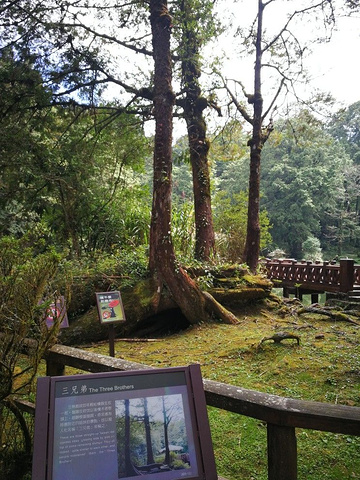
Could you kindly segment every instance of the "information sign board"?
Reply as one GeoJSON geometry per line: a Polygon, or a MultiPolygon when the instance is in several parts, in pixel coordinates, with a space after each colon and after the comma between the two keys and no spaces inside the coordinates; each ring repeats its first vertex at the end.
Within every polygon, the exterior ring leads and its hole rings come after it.
{"type": "Polygon", "coordinates": [[[100,322],[104,324],[119,322],[125,322],[125,315],[121,298],[120,291],[111,291],[109,292],[104,292],[96,293],[97,304],[100,322]]]}
{"type": "Polygon", "coordinates": [[[33,467],[32,480],[117,480],[129,480],[139,475],[144,480],[217,480],[216,470],[200,370],[198,364],[186,367],[54,377],[38,378],[35,426],[33,467]]]}

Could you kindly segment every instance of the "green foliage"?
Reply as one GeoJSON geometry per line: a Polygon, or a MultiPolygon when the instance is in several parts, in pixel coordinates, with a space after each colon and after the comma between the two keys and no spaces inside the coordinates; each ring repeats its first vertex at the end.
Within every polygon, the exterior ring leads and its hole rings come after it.
{"type": "Polygon", "coordinates": [[[49,110],[45,108],[50,98],[49,92],[43,85],[40,73],[34,68],[31,56],[25,61],[20,61],[11,49],[5,47],[0,54],[0,127],[2,134],[0,140],[0,168],[2,181],[0,183],[0,235],[8,234],[21,235],[34,226],[39,219],[39,210],[41,206],[41,193],[43,186],[47,151],[43,142],[48,127],[48,121],[47,117],[49,110]]]}
{"type": "Polygon", "coordinates": [[[200,62],[201,58],[199,53],[203,47],[222,32],[224,28],[216,14],[213,2],[206,0],[186,0],[182,2],[174,3],[172,14],[174,19],[174,26],[173,35],[177,42],[177,53],[183,60],[189,60],[189,54],[192,58],[191,61],[195,65],[200,66],[200,62]]]}
{"type": "Polygon", "coordinates": [[[0,241],[1,250],[0,265],[1,276],[0,291],[1,300],[0,309],[0,327],[2,332],[11,332],[15,335],[19,335],[21,339],[32,336],[36,331],[39,316],[45,307],[39,305],[40,300],[44,300],[44,296],[50,280],[55,274],[60,258],[53,250],[45,251],[42,243],[33,244],[26,235],[20,241],[10,237],[3,237],[0,241]]]}
{"type": "Polygon", "coordinates": [[[220,161],[216,162],[216,188],[217,190],[226,192],[229,196],[235,195],[245,191],[248,189],[249,168],[248,163],[248,158],[243,157],[238,159],[224,162],[220,161]]]}
{"type": "Polygon", "coordinates": [[[334,138],[342,143],[346,151],[350,156],[356,165],[360,165],[360,101],[342,109],[335,113],[328,126],[329,131],[334,138]]]}
{"type": "Polygon", "coordinates": [[[45,321],[45,313],[50,303],[56,300],[56,292],[51,290],[49,284],[55,273],[60,259],[58,255],[52,251],[45,251],[43,243],[33,243],[29,235],[19,240],[9,237],[0,238],[0,393],[0,443],[1,470],[6,478],[20,478],[29,466],[28,462],[31,456],[31,439],[27,420],[14,402],[15,398],[21,397],[26,398],[33,392],[34,381],[41,358],[46,351],[56,340],[59,324],[55,319],[54,326],[48,330],[45,321]],[[24,362],[23,348],[28,348],[29,358],[24,362]],[[21,452],[23,455],[24,463],[16,461],[21,452]],[[27,339],[31,339],[33,343],[29,344],[27,339]]]}
{"type": "MultiPolygon", "coordinates": [[[[217,254],[222,261],[233,262],[239,262],[242,256],[245,244],[247,223],[247,212],[248,206],[246,193],[242,192],[228,197],[226,192],[218,192],[214,201],[214,225],[217,238],[217,254]]],[[[264,210],[260,215],[261,235],[260,245],[262,249],[271,243],[270,226],[267,214],[264,210]]]]}
{"type": "Polygon", "coordinates": [[[324,250],[328,241],[329,233],[332,225],[340,235],[338,225],[345,208],[347,170],[351,167],[351,163],[342,146],[329,135],[319,121],[305,111],[294,118],[278,126],[264,148],[263,153],[261,188],[263,193],[262,205],[268,212],[270,221],[273,226],[273,238],[276,246],[285,250],[292,258],[303,259],[302,245],[308,237],[319,238],[324,250]]]}
{"type": "Polygon", "coordinates": [[[27,86],[28,91],[15,94],[13,99],[3,96],[0,105],[3,114],[1,122],[3,135],[0,141],[0,167],[3,174],[3,181],[0,185],[0,204],[1,234],[23,235],[28,228],[37,229],[39,224],[46,233],[49,241],[61,249],[68,246],[77,255],[98,249],[109,250],[115,245],[130,243],[137,245],[146,241],[150,220],[150,194],[135,181],[134,172],[142,170],[145,156],[148,152],[148,143],[135,120],[119,116],[108,127],[107,108],[102,109],[105,113],[85,112],[80,109],[58,108],[49,108],[39,111],[37,91],[46,96],[41,77],[31,65],[21,70],[16,59],[0,58],[0,88],[9,88],[13,83],[27,86]],[[36,78],[36,90],[30,88],[35,82],[32,77],[36,78]]]}
{"type": "Polygon", "coordinates": [[[243,131],[243,126],[237,121],[230,121],[223,130],[212,139],[209,158],[214,166],[214,183],[217,191],[224,191],[230,196],[237,194],[248,189],[249,177],[249,149],[247,145],[247,138],[243,131]]]}
{"type": "Polygon", "coordinates": [[[211,138],[211,143],[210,156],[212,161],[219,162],[218,168],[220,172],[222,171],[220,162],[224,162],[222,166],[226,166],[226,162],[239,160],[240,159],[244,159],[249,160],[249,149],[247,143],[248,137],[244,131],[243,124],[236,120],[229,120],[223,129],[211,138]]]}
{"type": "MultiPolygon", "coordinates": [[[[124,118],[120,118],[106,129],[102,129],[102,123],[104,119],[101,115],[85,116],[70,128],[67,123],[73,118],[63,119],[62,127],[67,129],[56,146],[55,151],[53,179],[50,185],[54,202],[47,207],[47,221],[51,223],[55,238],[61,245],[69,241],[72,249],[78,255],[84,252],[94,251],[98,249],[109,250],[115,245],[132,242],[138,245],[146,238],[150,213],[148,192],[136,183],[133,172],[141,169],[144,156],[147,152],[147,142],[136,126],[132,125],[124,118]]],[[[70,112],[65,112],[65,118],[70,112]]]]}
{"type": "Polygon", "coordinates": [[[71,296],[68,308],[69,317],[70,321],[81,313],[88,310],[90,305],[95,304],[95,291],[106,291],[110,289],[125,289],[138,284],[140,280],[148,277],[148,262],[146,246],[142,245],[139,247],[115,250],[111,253],[105,253],[101,251],[97,251],[79,258],[73,258],[63,261],[60,266],[56,278],[56,282],[60,289],[71,290],[71,296]]]}
{"type": "Polygon", "coordinates": [[[173,175],[173,185],[172,192],[173,200],[175,204],[180,204],[186,201],[193,201],[193,197],[192,174],[191,169],[189,165],[184,163],[177,165],[173,165],[172,173],[173,175]]]}
{"type": "Polygon", "coordinates": [[[306,260],[315,262],[316,261],[323,261],[322,252],[320,244],[320,240],[316,238],[311,236],[312,237],[308,237],[302,245],[302,249],[303,255],[306,260]]]}
{"type": "Polygon", "coordinates": [[[175,250],[182,262],[190,261],[193,257],[195,240],[194,211],[194,205],[186,201],[180,202],[180,201],[173,204],[171,231],[172,231],[172,238],[175,250]]]}

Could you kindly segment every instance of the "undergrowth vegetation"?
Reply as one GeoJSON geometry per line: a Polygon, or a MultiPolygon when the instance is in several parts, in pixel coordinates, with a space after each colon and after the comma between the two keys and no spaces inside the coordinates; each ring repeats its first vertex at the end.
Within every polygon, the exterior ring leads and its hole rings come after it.
{"type": "MultiPolygon", "coordinates": [[[[309,315],[296,316],[292,315],[279,316],[276,311],[267,309],[249,310],[239,315],[239,325],[232,326],[215,323],[191,327],[185,331],[165,337],[136,341],[132,339],[118,340],[116,344],[116,356],[152,366],[161,367],[200,363],[205,378],[264,392],[299,399],[354,406],[360,406],[360,391],[359,387],[360,371],[359,327],[345,322],[333,322],[309,315]],[[286,339],[279,344],[262,340],[279,331],[293,333],[300,337],[300,346],[292,339],[286,339]]],[[[216,457],[219,473],[230,480],[266,480],[267,474],[266,425],[257,420],[209,407],[209,414],[216,457]]],[[[297,429],[298,451],[298,480],[343,480],[360,478],[360,437],[297,429]]],[[[85,347],[103,354],[109,353],[107,343],[85,347]]]]}
{"type": "MultiPolygon", "coordinates": [[[[261,304],[247,306],[236,312],[239,321],[237,325],[214,323],[196,325],[180,332],[146,339],[125,338],[116,340],[115,351],[117,357],[155,367],[164,367],[199,363],[205,378],[245,388],[292,398],[360,407],[360,350],[358,322],[334,321],[312,313],[299,314],[291,301],[287,303],[274,301],[278,297],[272,296],[261,304]],[[295,336],[276,344],[270,337],[279,332],[295,336]]],[[[97,258],[95,254],[79,262],[62,260],[51,252],[43,253],[28,251],[30,262],[20,261],[17,256],[24,257],[27,250],[9,243],[3,243],[2,256],[3,280],[1,284],[4,301],[2,305],[2,368],[11,373],[14,382],[5,382],[6,376],[2,374],[3,389],[0,400],[2,424],[2,434],[0,478],[6,480],[30,478],[32,418],[26,416],[23,429],[16,418],[12,400],[14,396],[34,401],[33,379],[36,374],[42,351],[53,343],[46,329],[39,331],[39,315],[48,304],[38,305],[40,298],[50,301],[54,293],[45,289],[44,271],[51,277],[57,265],[58,275],[71,290],[72,322],[81,309],[81,298],[92,298],[97,287],[105,281],[107,286],[131,286],[147,275],[145,248],[134,248],[131,255],[121,251],[97,258]],[[37,338],[43,346],[32,359],[35,363],[28,379],[29,361],[22,356],[20,348],[24,337],[37,338]],[[21,326],[23,335],[20,340],[16,326],[21,326]],[[8,356],[9,345],[13,348],[13,357],[8,356]],[[4,343],[4,339],[10,339],[10,345],[4,343]],[[16,434],[13,425],[21,429],[16,434]]],[[[208,408],[216,459],[219,473],[229,480],[265,480],[267,476],[266,425],[261,421],[213,408],[208,408]]],[[[347,480],[360,479],[360,437],[297,429],[299,480],[347,480]]],[[[77,346],[107,355],[110,350],[106,341],[96,344],[77,346]]],[[[211,286],[214,279],[210,271],[205,270],[204,286],[211,286]]],[[[45,375],[45,364],[41,361],[38,374],[45,375]]],[[[176,320],[168,313],[169,331],[176,320]]],[[[79,373],[69,368],[66,374],[79,373]]]]}
{"type": "Polygon", "coordinates": [[[45,318],[49,315],[51,303],[55,301],[56,291],[50,290],[49,283],[55,274],[60,258],[52,249],[46,249],[43,243],[33,245],[27,236],[17,241],[8,237],[1,237],[0,242],[0,407],[0,480],[19,480],[30,469],[32,450],[32,418],[20,411],[16,403],[16,399],[29,399],[32,394],[39,364],[46,351],[56,342],[59,325],[59,317],[53,318],[53,325],[47,329],[45,318]],[[23,349],[30,339],[32,340],[29,357],[24,360],[23,349]]]}

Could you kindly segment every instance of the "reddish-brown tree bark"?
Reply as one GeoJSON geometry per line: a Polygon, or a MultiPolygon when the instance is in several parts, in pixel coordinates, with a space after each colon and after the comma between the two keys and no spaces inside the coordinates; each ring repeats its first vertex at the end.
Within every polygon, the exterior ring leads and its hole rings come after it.
{"type": "Polygon", "coordinates": [[[171,84],[172,80],[172,73],[170,53],[170,42],[171,18],[168,12],[166,0],[150,0],[150,18],[152,30],[154,63],[154,100],[155,134],[153,168],[154,173],[153,186],[152,220],[151,219],[150,240],[149,267],[158,280],[160,294],[164,286],[168,289],[177,304],[190,323],[199,323],[207,320],[214,313],[228,323],[234,323],[238,320],[230,312],[220,307],[210,295],[204,295],[197,285],[177,263],[171,236],[171,202],[172,180],[172,121],[174,98],[171,84]]]}
{"type": "Polygon", "coordinates": [[[184,0],[180,6],[184,16],[183,25],[182,48],[183,55],[182,66],[182,81],[186,88],[186,97],[181,103],[184,110],[184,116],[187,126],[190,160],[192,168],[195,218],[195,258],[202,260],[208,260],[215,249],[215,238],[213,224],[211,202],[210,177],[208,161],[209,142],[206,137],[206,125],[203,115],[204,109],[209,106],[207,99],[201,96],[201,89],[199,84],[200,70],[198,58],[199,54],[200,41],[193,24],[194,20],[194,14],[187,0],[184,0]]]}

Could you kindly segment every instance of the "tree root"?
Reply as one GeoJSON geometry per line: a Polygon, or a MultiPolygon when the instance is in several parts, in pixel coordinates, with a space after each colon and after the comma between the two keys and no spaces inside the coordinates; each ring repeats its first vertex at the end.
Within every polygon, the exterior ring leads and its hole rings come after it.
{"type": "Polygon", "coordinates": [[[282,340],[287,339],[295,339],[297,343],[297,345],[300,345],[300,337],[297,335],[285,332],[278,332],[273,335],[274,336],[269,337],[266,337],[261,340],[259,346],[264,342],[270,340],[274,341],[274,343],[280,344],[282,340]]]}
{"type": "Polygon", "coordinates": [[[347,315],[341,312],[323,308],[321,308],[313,305],[308,307],[304,306],[297,310],[297,314],[300,315],[306,313],[310,313],[322,315],[329,317],[333,321],[343,321],[348,322],[355,325],[360,326],[360,322],[353,319],[347,315]]]}
{"type": "Polygon", "coordinates": [[[214,314],[221,319],[224,323],[231,324],[238,324],[239,322],[238,318],[231,312],[224,307],[218,302],[215,299],[209,292],[203,291],[203,295],[205,299],[205,307],[208,313],[214,314]]]}

